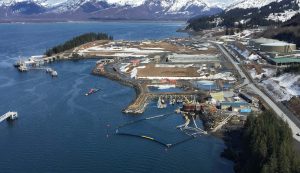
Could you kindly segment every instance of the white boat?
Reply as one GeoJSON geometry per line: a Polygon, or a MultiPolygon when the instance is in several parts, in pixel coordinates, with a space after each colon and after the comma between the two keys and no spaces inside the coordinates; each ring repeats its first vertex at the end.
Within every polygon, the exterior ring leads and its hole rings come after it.
{"type": "Polygon", "coordinates": [[[50,68],[47,68],[46,71],[46,73],[52,73],[54,71],[50,68]]]}
{"type": "Polygon", "coordinates": [[[157,107],[160,109],[168,107],[167,106],[167,105],[164,100],[163,98],[162,100],[160,96],[157,103],[157,107]]]}
{"type": "Polygon", "coordinates": [[[55,71],[52,71],[51,74],[52,77],[57,77],[58,75],[59,74],[55,71]]]}

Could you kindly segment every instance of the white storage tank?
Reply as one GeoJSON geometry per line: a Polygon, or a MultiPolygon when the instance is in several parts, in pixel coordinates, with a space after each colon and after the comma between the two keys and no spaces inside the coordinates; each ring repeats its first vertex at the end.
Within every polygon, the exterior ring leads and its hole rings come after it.
{"type": "Polygon", "coordinates": [[[291,53],[296,50],[296,44],[287,43],[281,42],[277,42],[279,43],[274,43],[262,44],[261,47],[261,51],[268,52],[285,53],[291,53]]]}

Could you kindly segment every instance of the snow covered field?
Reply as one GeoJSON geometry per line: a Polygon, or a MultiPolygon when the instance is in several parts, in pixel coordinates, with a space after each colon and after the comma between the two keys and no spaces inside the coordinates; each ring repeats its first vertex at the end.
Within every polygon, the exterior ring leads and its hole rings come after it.
{"type": "Polygon", "coordinates": [[[85,49],[79,50],[78,53],[79,55],[83,55],[93,53],[97,55],[97,56],[114,57],[146,57],[151,54],[167,52],[162,48],[142,48],[144,49],[126,47],[110,46],[95,46],[85,49]]]}
{"type": "Polygon", "coordinates": [[[277,77],[275,77],[276,71],[275,69],[265,68],[263,68],[264,73],[258,74],[257,74],[255,69],[254,68],[250,70],[249,71],[249,72],[252,78],[255,79],[260,80],[264,80],[259,84],[264,87],[267,92],[271,95],[278,101],[289,101],[292,97],[296,96],[300,96],[300,75],[287,73],[281,75],[277,77]]]}
{"type": "Polygon", "coordinates": [[[254,68],[250,70],[249,71],[249,72],[252,78],[255,79],[259,79],[259,80],[263,78],[264,77],[271,77],[275,75],[276,71],[273,69],[268,68],[264,68],[262,69],[264,72],[260,74],[257,74],[255,69],[254,68]]]}
{"type": "Polygon", "coordinates": [[[300,75],[286,73],[286,74],[281,75],[278,77],[272,77],[262,82],[263,86],[265,87],[267,92],[272,95],[278,100],[276,101],[289,101],[292,97],[296,96],[300,96],[300,75]]]}

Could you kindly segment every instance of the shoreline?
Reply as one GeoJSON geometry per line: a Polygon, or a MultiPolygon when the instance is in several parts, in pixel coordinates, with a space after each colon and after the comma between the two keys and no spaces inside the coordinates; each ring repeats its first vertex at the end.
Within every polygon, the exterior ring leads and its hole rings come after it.
{"type": "Polygon", "coordinates": [[[4,19],[0,20],[0,24],[34,24],[53,23],[94,23],[135,23],[167,23],[174,24],[179,23],[186,24],[187,21],[185,20],[150,20],[152,19],[147,20],[143,19],[139,20],[133,20],[111,19],[93,20],[2,20],[4,19]]]}

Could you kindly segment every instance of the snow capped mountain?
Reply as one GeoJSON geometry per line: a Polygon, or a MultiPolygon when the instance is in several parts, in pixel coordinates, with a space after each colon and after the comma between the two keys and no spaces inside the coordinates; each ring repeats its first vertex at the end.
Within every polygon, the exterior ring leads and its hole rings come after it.
{"type": "Polygon", "coordinates": [[[121,6],[128,6],[126,5],[133,7],[135,7],[143,5],[146,1],[147,0],[107,0],[105,1],[109,4],[113,4],[121,6]]]}
{"type": "Polygon", "coordinates": [[[133,19],[162,20],[169,19],[173,20],[182,19],[187,19],[199,16],[205,16],[218,14],[225,10],[225,12],[240,9],[245,9],[262,8],[270,4],[274,4],[269,8],[275,8],[274,13],[272,9],[268,9],[268,16],[264,16],[269,20],[283,20],[290,17],[299,12],[294,9],[285,8],[285,6],[281,7],[277,7],[276,4],[287,4],[287,1],[300,4],[300,0],[0,0],[0,17],[11,18],[17,18],[24,17],[28,19],[33,18],[62,19],[69,20],[110,19],[133,19]],[[283,10],[277,10],[281,8],[283,10]]]}
{"type": "Polygon", "coordinates": [[[227,8],[227,10],[238,8],[243,9],[255,8],[259,8],[269,4],[273,2],[279,2],[283,0],[243,0],[238,2],[237,2],[227,8]]]}
{"type": "Polygon", "coordinates": [[[14,16],[18,16],[28,14],[36,14],[30,17],[39,17],[36,15],[46,16],[50,18],[52,15],[65,17],[68,13],[68,18],[73,17],[87,18],[108,19],[180,19],[187,19],[194,16],[211,15],[222,11],[222,9],[214,4],[222,0],[0,0],[0,17],[3,12],[7,17],[14,16]],[[215,3],[210,3],[212,1],[215,3]]]}

